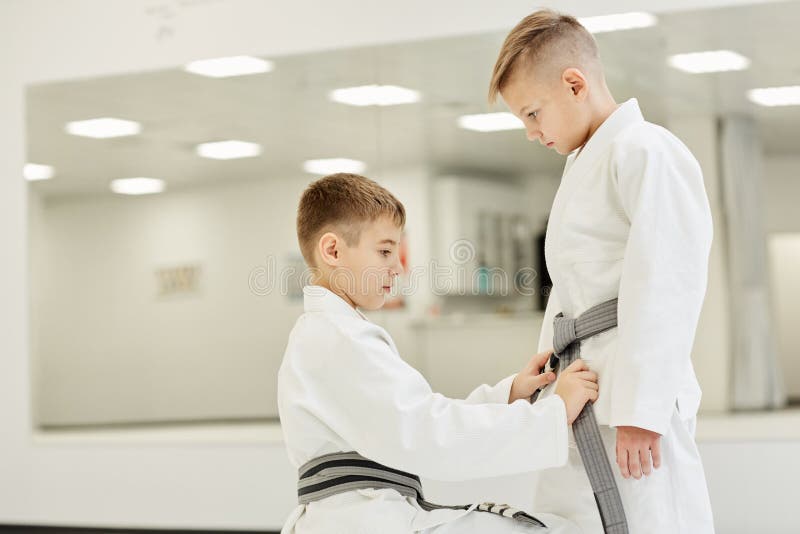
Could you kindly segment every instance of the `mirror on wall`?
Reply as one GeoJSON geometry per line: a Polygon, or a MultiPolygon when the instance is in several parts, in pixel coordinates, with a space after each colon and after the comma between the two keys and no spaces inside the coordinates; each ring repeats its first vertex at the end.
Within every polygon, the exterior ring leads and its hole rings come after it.
{"type": "MultiPolygon", "coordinates": [[[[409,267],[423,273],[393,307],[373,315],[395,335],[402,353],[444,391],[454,395],[471,385],[443,373],[438,340],[463,339],[458,359],[469,358],[468,334],[479,321],[488,334],[506,337],[508,358],[466,371],[465,376],[503,377],[531,350],[529,335],[541,317],[540,239],[563,166],[563,157],[526,140],[518,121],[491,125],[483,114],[507,111],[485,103],[492,63],[506,33],[492,33],[277,57],[251,56],[196,62],[168,70],[43,83],[27,87],[31,345],[37,426],[49,428],[155,423],[276,420],[275,381],[288,333],[301,309],[302,260],[296,246],[294,220],[299,193],[314,178],[335,171],[359,172],[386,184],[406,205],[410,216],[406,232],[409,267]],[[444,291],[431,280],[430,261],[453,262],[453,245],[461,239],[471,244],[469,273],[500,266],[516,280],[520,269],[531,268],[539,275],[531,293],[491,294],[488,277],[462,294],[444,291]],[[514,203],[512,213],[493,208],[514,203]],[[518,323],[495,322],[498,315],[518,323]]],[[[793,2],[661,15],[654,26],[596,34],[610,86],[618,102],[636,96],[648,120],[670,127],[687,118],[743,114],[755,118],[764,155],[767,202],[784,202],[800,167],[799,108],[759,106],[746,96],[751,88],[798,84],[800,61],[791,54],[800,7],[793,2]],[[667,61],[670,56],[691,51],[733,49],[749,60],[746,70],[698,75],[677,69],[667,61]]],[[[766,210],[766,231],[790,236],[800,231],[797,214],[766,210]]],[[[770,253],[784,262],[798,241],[788,238],[771,240],[770,253]]],[[[780,269],[773,284],[779,292],[797,290],[795,271],[780,269]]],[[[790,336],[791,300],[781,298],[777,323],[790,336]]],[[[800,350],[792,336],[781,340],[783,359],[800,350]]],[[[800,381],[790,364],[789,392],[800,398],[800,381]]]]}

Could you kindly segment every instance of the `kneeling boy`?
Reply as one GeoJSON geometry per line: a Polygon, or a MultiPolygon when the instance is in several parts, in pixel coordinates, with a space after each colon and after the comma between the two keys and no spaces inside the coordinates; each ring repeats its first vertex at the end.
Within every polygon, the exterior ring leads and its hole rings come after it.
{"type": "Polygon", "coordinates": [[[338,173],[312,183],[301,197],[297,220],[298,241],[307,264],[314,271],[313,284],[304,288],[305,311],[292,330],[278,377],[279,413],[290,461],[299,468],[298,492],[300,504],[286,522],[283,533],[340,532],[344,533],[551,532],[576,532],[568,521],[546,514],[530,515],[507,506],[490,503],[459,507],[443,507],[424,500],[418,477],[451,481],[500,476],[564,465],[567,458],[567,429],[586,403],[597,398],[596,376],[580,359],[561,374],[555,396],[530,404],[532,392],[555,379],[553,373],[540,373],[550,353],[537,354],[523,370],[492,387],[483,384],[462,401],[435,394],[421,374],[401,359],[389,333],[364,317],[358,309],[379,310],[402,268],[397,250],[405,221],[405,208],[392,194],[367,177],[338,173]]]}

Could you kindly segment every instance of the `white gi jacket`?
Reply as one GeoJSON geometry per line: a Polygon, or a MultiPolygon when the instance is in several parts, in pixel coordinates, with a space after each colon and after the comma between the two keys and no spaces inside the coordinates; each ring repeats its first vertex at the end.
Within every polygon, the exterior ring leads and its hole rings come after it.
{"type": "MultiPolygon", "coordinates": [[[[320,455],[341,451],[356,451],[371,460],[427,478],[442,480],[468,480],[536,470],[565,464],[567,453],[567,429],[565,405],[558,395],[533,404],[522,400],[507,404],[513,375],[492,387],[481,385],[464,400],[454,400],[433,392],[421,374],[401,359],[390,336],[331,291],[315,285],[304,288],[305,309],[291,333],[278,377],[278,408],[290,462],[297,467],[320,455]]],[[[410,533],[450,522],[468,514],[490,516],[486,513],[457,510],[423,511],[414,499],[404,498],[391,489],[355,490],[295,508],[282,532],[410,533]]],[[[519,531],[513,519],[491,516],[506,532],[519,531]]]]}
{"type": "MultiPolygon", "coordinates": [[[[540,339],[540,351],[553,346],[552,318],[559,312],[573,318],[595,305],[618,296],[618,327],[581,343],[581,356],[599,376],[599,396],[594,408],[622,496],[631,534],[678,533],[704,534],[714,531],[702,464],[694,440],[694,425],[701,394],[690,358],[698,318],[706,289],[708,261],[712,236],[712,222],[700,166],[685,145],[667,130],[644,120],[635,98],[623,103],[596,131],[582,149],[569,155],[549,219],[545,246],[546,260],[553,284],[540,339]],[[615,426],[636,426],[662,434],[662,467],[641,480],[621,478],[615,460],[615,426]]],[[[587,533],[602,532],[599,517],[572,435],[570,457],[567,467],[543,472],[539,479],[535,509],[557,513],[578,522],[587,533]]],[[[539,398],[546,399],[555,387],[551,384],[539,398]]]]}

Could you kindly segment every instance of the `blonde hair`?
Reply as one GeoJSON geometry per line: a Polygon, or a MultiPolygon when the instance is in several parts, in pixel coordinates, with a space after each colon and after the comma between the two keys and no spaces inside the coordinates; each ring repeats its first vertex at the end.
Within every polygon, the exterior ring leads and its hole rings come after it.
{"type": "Polygon", "coordinates": [[[323,177],[309,185],[303,193],[300,200],[297,217],[297,235],[300,248],[307,265],[315,267],[314,249],[319,239],[325,232],[334,230],[338,232],[349,246],[358,245],[362,225],[383,216],[389,216],[401,229],[405,224],[405,209],[402,203],[387,190],[374,181],[356,174],[338,173],[323,177]]]}
{"type": "Polygon", "coordinates": [[[515,26],[505,39],[494,67],[488,94],[489,103],[494,103],[500,93],[522,61],[537,68],[552,65],[563,69],[570,66],[586,69],[600,69],[598,47],[591,33],[583,27],[575,17],[546,9],[537,11],[526,17],[515,26]]]}

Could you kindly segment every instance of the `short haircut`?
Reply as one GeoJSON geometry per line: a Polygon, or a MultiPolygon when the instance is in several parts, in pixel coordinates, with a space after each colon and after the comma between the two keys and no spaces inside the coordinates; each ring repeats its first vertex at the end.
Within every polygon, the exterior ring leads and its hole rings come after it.
{"type": "Polygon", "coordinates": [[[337,173],[322,178],[309,185],[301,196],[297,217],[297,235],[300,248],[307,265],[316,267],[314,251],[320,236],[329,231],[333,231],[342,237],[349,246],[357,246],[363,225],[384,216],[389,216],[401,229],[405,224],[405,209],[402,203],[387,190],[374,181],[363,176],[347,173],[337,173]]]}
{"type": "Polygon", "coordinates": [[[565,68],[574,67],[585,70],[594,69],[602,72],[597,44],[593,36],[575,17],[546,9],[537,11],[526,17],[514,27],[504,41],[494,68],[489,88],[488,98],[490,103],[494,103],[497,97],[521,63],[525,63],[528,67],[542,70],[542,78],[548,78],[548,67],[557,68],[559,76],[565,68]]]}

